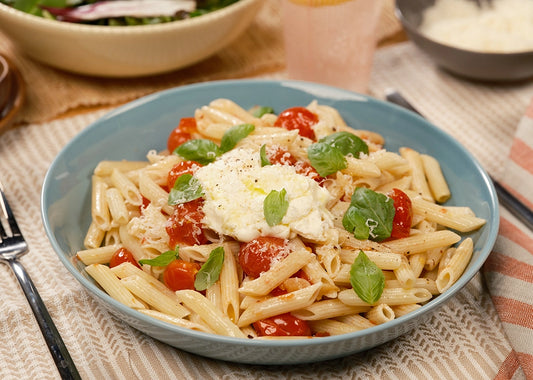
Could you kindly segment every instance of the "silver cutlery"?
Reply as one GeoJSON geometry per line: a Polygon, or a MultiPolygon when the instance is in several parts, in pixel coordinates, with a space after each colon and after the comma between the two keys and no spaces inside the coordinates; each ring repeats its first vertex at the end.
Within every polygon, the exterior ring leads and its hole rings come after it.
{"type": "Polygon", "coordinates": [[[81,379],[73,361],[49,313],[36,288],[28,274],[18,259],[29,251],[28,245],[21,233],[5,195],[5,191],[0,181],[0,261],[7,263],[10,267],[15,275],[29,303],[62,379],[81,379]]]}
{"type": "MultiPolygon", "coordinates": [[[[530,229],[533,230],[533,211],[518,199],[496,180],[491,177],[493,183],[500,203],[525,225],[530,229]]],[[[390,102],[403,107],[424,117],[400,92],[392,89],[386,89],[385,94],[386,100],[390,102]]]]}

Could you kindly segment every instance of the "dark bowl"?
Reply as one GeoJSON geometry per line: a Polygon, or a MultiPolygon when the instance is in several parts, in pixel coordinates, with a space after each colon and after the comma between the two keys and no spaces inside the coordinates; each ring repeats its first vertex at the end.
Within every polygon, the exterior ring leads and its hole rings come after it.
{"type": "Polygon", "coordinates": [[[439,43],[423,35],[419,30],[424,10],[434,4],[436,0],[396,0],[396,14],[403,26],[409,38],[440,67],[460,76],[475,80],[501,82],[524,80],[533,77],[533,51],[514,53],[488,53],[471,51],[439,43]]]}

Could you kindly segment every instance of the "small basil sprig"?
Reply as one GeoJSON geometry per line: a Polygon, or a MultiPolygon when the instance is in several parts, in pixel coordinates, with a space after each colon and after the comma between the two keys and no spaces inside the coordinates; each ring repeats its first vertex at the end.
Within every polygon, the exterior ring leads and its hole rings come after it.
{"type": "Polygon", "coordinates": [[[221,141],[220,150],[224,153],[234,148],[238,142],[248,136],[252,132],[255,130],[255,126],[251,124],[243,124],[239,125],[233,126],[226,131],[223,136],[221,141]]]}
{"type": "Polygon", "coordinates": [[[169,194],[168,199],[168,205],[175,205],[185,203],[199,198],[203,196],[203,190],[199,181],[189,173],[186,173],[179,176],[169,194]]]}
{"type": "Polygon", "coordinates": [[[222,153],[219,148],[213,141],[205,139],[194,139],[187,141],[176,148],[173,153],[177,154],[187,160],[196,161],[202,165],[206,165],[212,162],[222,153]]]}
{"type": "Polygon", "coordinates": [[[263,144],[260,149],[260,153],[261,167],[272,165],[266,153],[266,144],[263,144]]]}
{"type": "Polygon", "coordinates": [[[369,150],[368,145],[360,138],[352,133],[345,131],[340,131],[327,136],[319,140],[319,142],[325,143],[334,147],[340,150],[343,155],[354,155],[352,156],[358,159],[361,153],[368,154],[369,150]]]}
{"type": "Polygon", "coordinates": [[[345,156],[350,155],[358,159],[361,153],[368,154],[368,145],[361,139],[357,136],[349,132],[342,131],[334,133],[323,138],[316,143],[309,146],[307,151],[309,159],[313,168],[317,171],[320,176],[324,177],[346,168],[347,164],[345,156]]]}
{"type": "Polygon", "coordinates": [[[178,247],[176,247],[175,250],[171,250],[167,251],[152,259],[142,259],[138,261],[142,265],[146,264],[152,266],[167,266],[171,262],[179,257],[178,252],[178,247]]]}
{"type": "Polygon", "coordinates": [[[332,174],[347,167],[347,162],[342,152],[338,149],[326,143],[318,142],[309,146],[307,150],[308,157],[312,166],[318,173],[322,177],[332,174]]]}
{"type": "Polygon", "coordinates": [[[280,224],[288,209],[289,203],[286,196],[288,194],[284,188],[280,191],[272,190],[265,198],[263,206],[264,214],[267,224],[272,227],[276,225],[280,224]]]}
{"type": "Polygon", "coordinates": [[[272,114],[274,113],[274,109],[272,107],[266,106],[253,106],[249,111],[254,117],[259,118],[266,114],[272,114]]]}
{"type": "Polygon", "coordinates": [[[361,299],[369,304],[373,304],[379,300],[383,292],[385,285],[385,278],[382,271],[376,264],[372,262],[362,250],[360,250],[359,254],[352,264],[350,272],[350,282],[355,292],[361,299]]]}
{"type": "Polygon", "coordinates": [[[215,283],[219,278],[224,260],[224,251],[223,247],[218,247],[211,251],[209,257],[206,262],[202,265],[200,269],[197,273],[195,279],[194,285],[196,290],[201,291],[205,290],[215,283]]]}
{"type": "Polygon", "coordinates": [[[195,139],[187,141],[176,148],[173,153],[177,154],[187,160],[192,160],[204,165],[214,162],[217,157],[226,152],[233,149],[238,142],[249,135],[255,128],[255,126],[251,124],[240,124],[242,125],[233,126],[225,132],[222,138],[220,147],[212,141],[207,139],[195,139]]]}
{"type": "Polygon", "coordinates": [[[353,233],[356,238],[362,240],[369,239],[377,241],[381,241],[391,236],[393,220],[395,212],[393,200],[385,195],[366,188],[356,188],[351,198],[351,203],[343,217],[342,223],[344,228],[348,231],[353,233]]]}

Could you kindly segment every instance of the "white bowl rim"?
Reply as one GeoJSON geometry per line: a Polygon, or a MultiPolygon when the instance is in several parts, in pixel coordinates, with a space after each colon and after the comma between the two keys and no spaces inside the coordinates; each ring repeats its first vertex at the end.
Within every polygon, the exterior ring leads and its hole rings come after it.
{"type": "Polygon", "coordinates": [[[260,2],[263,0],[240,0],[225,7],[200,16],[171,22],[157,24],[141,25],[119,26],[92,25],[67,22],[49,19],[23,12],[0,2],[0,13],[4,12],[21,21],[25,21],[43,27],[53,27],[65,32],[79,31],[80,32],[99,34],[144,34],[148,32],[160,32],[176,30],[182,28],[199,26],[230,15],[230,14],[248,6],[256,2],[260,2]]]}

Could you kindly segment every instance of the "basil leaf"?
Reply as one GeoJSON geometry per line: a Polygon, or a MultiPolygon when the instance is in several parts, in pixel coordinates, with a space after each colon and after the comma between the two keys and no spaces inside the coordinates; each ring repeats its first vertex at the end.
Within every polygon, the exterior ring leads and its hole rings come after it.
{"type": "Polygon", "coordinates": [[[168,199],[168,205],[175,205],[185,203],[199,198],[203,196],[203,190],[197,178],[188,173],[186,173],[179,176],[169,194],[168,199]]]}
{"type": "Polygon", "coordinates": [[[188,141],[177,147],[173,152],[187,160],[197,161],[199,164],[206,165],[214,161],[221,153],[220,149],[213,141],[206,139],[194,139],[188,141]]]}
{"type": "Polygon", "coordinates": [[[226,131],[223,136],[221,141],[220,150],[224,153],[234,148],[237,143],[241,140],[248,136],[256,127],[252,124],[242,124],[240,125],[233,126],[226,131]]]}
{"type": "Polygon", "coordinates": [[[360,153],[368,154],[369,150],[368,145],[360,138],[352,133],[345,131],[340,131],[327,136],[319,140],[319,142],[325,143],[338,149],[345,155],[351,154],[354,158],[359,158],[360,153]]]}
{"type": "Polygon", "coordinates": [[[274,110],[272,107],[264,106],[253,106],[249,111],[254,117],[259,118],[266,114],[274,114],[274,110]]]}
{"type": "Polygon", "coordinates": [[[272,227],[276,225],[280,224],[288,209],[289,203],[286,197],[286,191],[284,188],[280,191],[272,190],[265,199],[263,204],[264,214],[267,224],[272,227]]]}
{"type": "Polygon", "coordinates": [[[260,153],[261,167],[271,165],[271,163],[266,153],[266,144],[263,144],[260,149],[260,153]]]}
{"type": "Polygon", "coordinates": [[[346,230],[353,233],[356,238],[361,239],[369,238],[376,241],[381,241],[391,236],[393,220],[395,212],[393,200],[385,195],[366,188],[356,188],[352,196],[350,205],[343,217],[343,225],[346,230]],[[365,226],[368,228],[368,237],[364,237],[366,231],[365,226]]]}
{"type": "Polygon", "coordinates": [[[167,251],[152,259],[142,259],[138,261],[141,265],[148,264],[146,265],[157,266],[167,266],[171,262],[176,259],[178,258],[178,247],[176,247],[176,250],[171,250],[167,251]]]}
{"type": "Polygon", "coordinates": [[[359,254],[352,264],[350,272],[350,282],[355,292],[361,299],[369,304],[373,304],[379,300],[383,292],[385,285],[385,278],[382,271],[375,263],[370,260],[364,252],[360,250],[359,254]]]}
{"type": "Polygon", "coordinates": [[[224,251],[223,247],[218,247],[211,251],[209,257],[205,263],[201,267],[199,271],[197,272],[194,284],[196,290],[201,291],[205,290],[218,281],[224,260],[224,251]]]}
{"type": "Polygon", "coordinates": [[[319,142],[310,145],[307,150],[308,157],[313,168],[317,171],[320,176],[325,177],[330,174],[332,174],[347,167],[347,162],[342,152],[338,149],[326,143],[319,142]]]}

